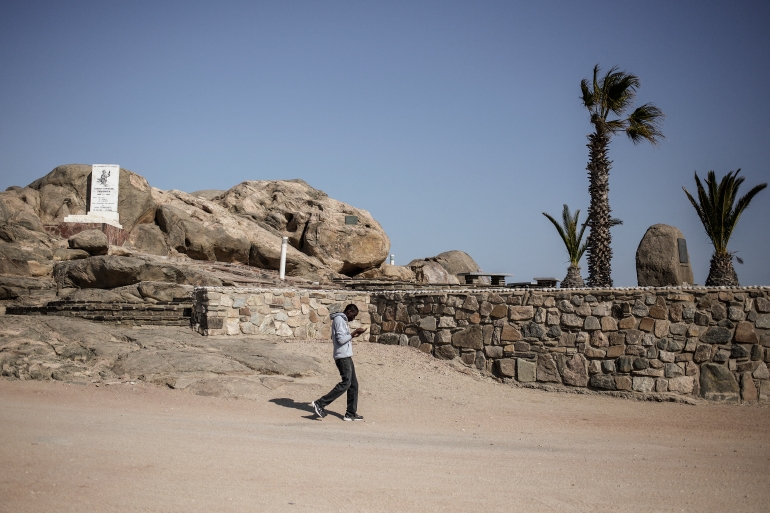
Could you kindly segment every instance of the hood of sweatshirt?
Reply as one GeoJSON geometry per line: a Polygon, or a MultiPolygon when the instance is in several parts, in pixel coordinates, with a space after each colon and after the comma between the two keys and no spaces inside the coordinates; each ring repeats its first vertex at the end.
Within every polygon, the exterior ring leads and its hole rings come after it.
{"type": "Polygon", "coordinates": [[[330,319],[333,320],[337,317],[342,316],[344,321],[348,322],[347,321],[347,317],[344,312],[336,312],[338,313],[334,313],[330,314],[330,319]]]}

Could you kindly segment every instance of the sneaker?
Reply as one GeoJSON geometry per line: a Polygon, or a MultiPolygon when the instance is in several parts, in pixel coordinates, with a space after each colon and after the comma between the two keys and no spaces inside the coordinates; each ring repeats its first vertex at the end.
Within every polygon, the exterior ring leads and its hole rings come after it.
{"type": "Polygon", "coordinates": [[[364,417],[360,415],[356,414],[346,413],[343,419],[345,421],[360,421],[364,420],[364,417]]]}
{"type": "Polygon", "coordinates": [[[324,408],[319,405],[316,401],[314,401],[309,404],[313,407],[316,415],[320,418],[324,418],[327,414],[324,408]]]}

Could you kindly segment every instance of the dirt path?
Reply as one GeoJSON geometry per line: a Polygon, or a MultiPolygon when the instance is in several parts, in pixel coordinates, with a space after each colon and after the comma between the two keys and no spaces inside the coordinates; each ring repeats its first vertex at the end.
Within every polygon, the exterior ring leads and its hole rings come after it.
{"type": "MultiPolygon", "coordinates": [[[[312,379],[265,385],[263,395],[251,401],[205,397],[141,383],[106,386],[0,380],[0,511],[192,512],[197,511],[523,511],[635,511],[770,511],[770,408],[637,402],[597,396],[585,396],[518,389],[458,372],[449,365],[405,348],[365,344],[357,345],[355,359],[362,392],[359,409],[367,421],[349,424],[332,415],[321,421],[313,420],[306,404],[336,383],[327,343],[295,343],[290,351],[328,359],[325,374],[312,379]]],[[[344,414],[344,402],[340,400],[329,409],[344,414]]]]}

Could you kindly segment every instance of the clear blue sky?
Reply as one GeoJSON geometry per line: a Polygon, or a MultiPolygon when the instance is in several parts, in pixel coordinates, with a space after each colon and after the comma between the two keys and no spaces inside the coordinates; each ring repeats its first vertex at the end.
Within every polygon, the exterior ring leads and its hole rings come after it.
{"type": "MultiPolygon", "coordinates": [[[[154,187],[189,191],[228,188],[244,180],[301,178],[333,197],[370,211],[389,233],[397,264],[451,249],[465,249],[486,271],[513,272],[517,282],[540,276],[564,277],[568,261],[561,241],[541,212],[559,216],[563,202],[585,213],[589,201],[586,176],[588,115],[579,102],[579,83],[597,64],[625,68],[642,78],[637,102],[654,102],[668,115],[662,128],[668,139],[656,148],[616,137],[611,145],[610,203],[624,225],[613,229],[613,276],[617,286],[636,286],[634,252],[647,227],[658,222],[678,226],[686,235],[697,284],[705,281],[712,248],[681,187],[694,190],[693,172],[743,170],[748,187],[770,180],[770,12],[769,2],[647,1],[429,2],[217,1],[46,2],[4,0],[0,8],[0,187],[26,184],[64,163],[117,163],[146,177],[154,187]]],[[[746,261],[736,267],[742,284],[770,284],[770,190],[765,190],[746,211],[728,247],[746,261]]]]}

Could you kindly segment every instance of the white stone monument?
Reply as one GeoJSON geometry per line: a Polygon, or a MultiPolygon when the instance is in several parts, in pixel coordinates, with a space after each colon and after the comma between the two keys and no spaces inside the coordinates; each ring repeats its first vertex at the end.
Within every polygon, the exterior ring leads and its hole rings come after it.
{"type": "Polygon", "coordinates": [[[118,207],[119,189],[120,165],[93,164],[92,169],[89,209],[87,215],[70,215],[64,218],[64,222],[109,224],[122,229],[119,219],[118,207]]]}

